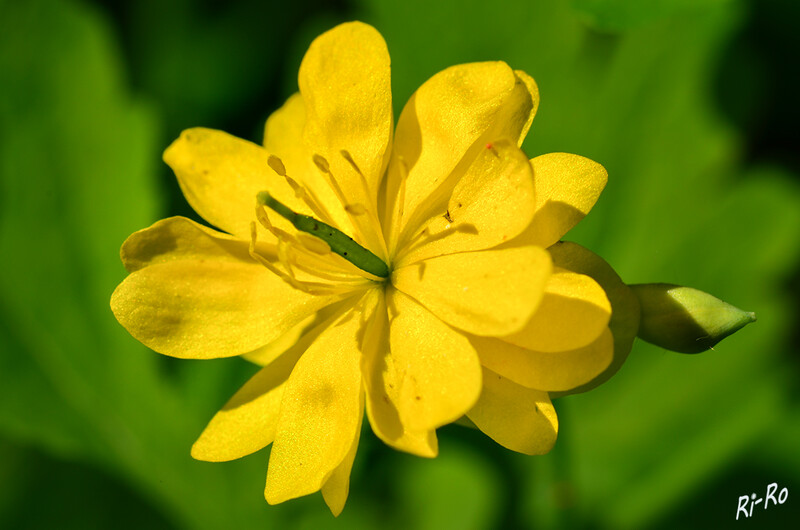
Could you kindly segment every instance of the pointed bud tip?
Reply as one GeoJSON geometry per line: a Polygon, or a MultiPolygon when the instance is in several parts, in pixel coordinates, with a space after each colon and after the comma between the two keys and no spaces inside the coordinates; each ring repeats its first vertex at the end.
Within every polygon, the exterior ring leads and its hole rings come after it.
{"type": "Polygon", "coordinates": [[[710,349],[723,339],[756,320],[755,313],[743,311],[707,293],[692,288],[669,284],[642,284],[629,286],[640,300],[642,315],[638,336],[646,341],[670,350],[683,353],[697,353],[710,349]]]}

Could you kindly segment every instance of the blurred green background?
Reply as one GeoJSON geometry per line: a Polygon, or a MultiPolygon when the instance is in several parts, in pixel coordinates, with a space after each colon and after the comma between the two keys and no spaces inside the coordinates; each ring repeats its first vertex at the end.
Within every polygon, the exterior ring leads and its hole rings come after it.
{"type": "Polygon", "coordinates": [[[798,318],[800,243],[800,157],[798,153],[798,4],[790,0],[563,0],[503,2],[351,1],[296,0],[288,2],[188,0],[109,3],[72,0],[0,1],[0,493],[0,528],[437,528],[635,528],[778,527],[800,518],[800,376],[798,318]],[[567,237],[603,255],[628,283],[663,281],[695,286],[756,314],[760,320],[701,356],[678,355],[638,342],[621,372],[598,390],[556,401],[561,427],[557,447],[545,457],[512,454],[475,431],[453,426],[440,430],[440,456],[432,461],[393,452],[365,429],[352,477],[350,498],[342,516],[332,519],[319,494],[270,508],[262,498],[268,450],[226,465],[192,461],[188,450],[207,420],[257,368],[241,360],[177,361],[147,351],[116,323],[107,305],[111,291],[125,275],[117,251],[126,235],[168,215],[192,215],[159,154],[185,128],[203,124],[260,142],[264,119],[295,89],[298,64],[311,38],[338,22],[355,19],[372,23],[383,33],[392,55],[395,110],[427,77],[454,63],[500,59],[535,76],[543,99],[525,148],[531,156],[555,150],[580,153],[604,164],[610,173],[609,185],[591,215],[567,237]],[[762,496],[772,481],[789,490],[787,503],[735,522],[738,496],[756,492],[762,496]]]}

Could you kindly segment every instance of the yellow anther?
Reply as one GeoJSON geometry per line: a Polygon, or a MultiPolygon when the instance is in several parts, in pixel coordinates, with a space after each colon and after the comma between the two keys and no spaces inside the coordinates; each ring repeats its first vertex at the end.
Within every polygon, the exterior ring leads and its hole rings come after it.
{"type": "Polygon", "coordinates": [[[293,190],[296,198],[299,198],[305,201],[307,200],[307,194],[304,188],[293,179],[285,174],[284,177],[287,182],[293,190]]]}
{"type": "Polygon", "coordinates": [[[349,204],[345,206],[345,210],[350,214],[358,216],[363,215],[367,212],[366,207],[358,202],[353,204],[349,204]]]}
{"type": "Polygon", "coordinates": [[[280,158],[271,154],[268,158],[268,165],[280,176],[286,176],[286,170],[284,165],[280,158]]]}
{"type": "Polygon", "coordinates": [[[363,176],[363,174],[357,165],[349,151],[343,149],[339,151],[342,157],[349,163],[358,174],[363,176]]]}
{"type": "Polygon", "coordinates": [[[312,159],[316,166],[324,173],[329,173],[330,167],[326,159],[318,154],[314,154],[312,159]]]}

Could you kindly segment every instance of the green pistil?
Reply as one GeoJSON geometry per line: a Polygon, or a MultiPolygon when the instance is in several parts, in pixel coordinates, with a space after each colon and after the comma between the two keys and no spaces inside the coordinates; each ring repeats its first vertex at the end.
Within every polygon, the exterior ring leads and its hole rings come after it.
{"type": "Polygon", "coordinates": [[[330,247],[332,251],[352,263],[359,268],[369,273],[382,278],[387,278],[389,274],[388,266],[378,257],[370,251],[358,244],[351,238],[339,230],[310,216],[296,213],[274,198],[267,192],[263,191],[258,194],[259,203],[268,207],[286,219],[299,230],[308,233],[325,241],[330,247]]]}

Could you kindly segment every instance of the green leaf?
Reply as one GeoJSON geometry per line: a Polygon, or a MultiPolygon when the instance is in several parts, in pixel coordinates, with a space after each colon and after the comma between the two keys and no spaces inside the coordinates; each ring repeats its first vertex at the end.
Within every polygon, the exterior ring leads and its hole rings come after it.
{"type": "MultiPolygon", "coordinates": [[[[227,466],[212,466],[191,460],[188,448],[224,397],[219,394],[220,383],[233,378],[242,383],[244,362],[218,363],[211,378],[185,370],[176,379],[181,387],[164,375],[165,361],[133,340],[114,319],[109,308],[109,295],[125,274],[117,252],[126,235],[155,221],[160,205],[155,179],[162,143],[153,111],[126,89],[119,52],[104,22],[94,11],[65,0],[4,3],[0,34],[0,165],[0,253],[3,257],[0,301],[0,430],[17,444],[31,444],[61,458],[78,459],[103,468],[126,481],[177,526],[197,528],[264,526],[279,519],[280,511],[267,512],[259,491],[263,484],[266,461],[264,454],[227,466]],[[201,390],[200,395],[184,394],[183,390],[201,390]]],[[[104,493],[85,492],[90,502],[102,502],[104,493]]]]}
{"type": "Polygon", "coordinates": [[[531,156],[556,151],[579,153],[601,163],[609,170],[609,184],[592,212],[565,238],[582,244],[604,257],[628,283],[667,282],[696,287],[748,311],[754,311],[759,320],[700,356],[681,356],[638,342],[620,373],[595,391],[555,401],[560,415],[560,437],[551,455],[519,460],[530,472],[520,512],[527,524],[548,526],[649,527],[690,501],[690,496],[740,462],[744,455],[763,450],[764,440],[797,417],[796,405],[791,405],[787,340],[792,324],[792,310],[782,291],[785,279],[796,264],[800,240],[800,193],[787,174],[764,168],[743,167],[739,132],[719,114],[712,96],[719,56],[742,22],[741,3],[711,0],[704,2],[508,2],[500,8],[478,1],[460,2],[458,10],[411,0],[399,6],[382,2],[364,2],[365,18],[385,33],[392,56],[396,107],[428,76],[449,64],[498,58],[533,75],[541,90],[541,105],[524,147],[531,156]]]}
{"type": "Polygon", "coordinates": [[[645,1],[637,0],[572,0],[572,5],[586,21],[598,29],[606,31],[622,31],[640,27],[657,20],[677,15],[683,16],[712,7],[730,4],[735,0],[649,0],[645,1]]]}

